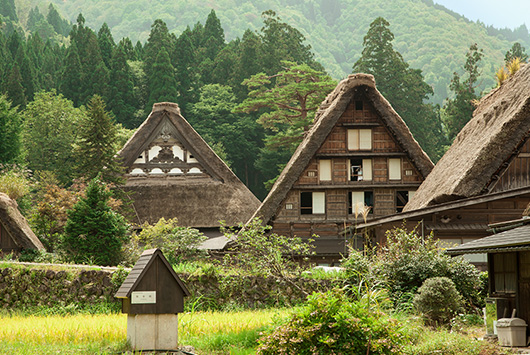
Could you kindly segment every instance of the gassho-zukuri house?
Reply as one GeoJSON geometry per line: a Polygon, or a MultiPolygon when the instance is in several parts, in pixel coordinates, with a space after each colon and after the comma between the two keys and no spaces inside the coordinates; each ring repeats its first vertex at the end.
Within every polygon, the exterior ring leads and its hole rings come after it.
{"type": "Polygon", "coordinates": [[[367,219],[392,214],[401,210],[433,168],[433,164],[414,138],[405,123],[376,88],[374,76],[366,74],[354,74],[343,80],[325,100],[317,112],[312,126],[279,177],[268,195],[254,215],[272,227],[272,232],[282,235],[308,238],[315,234],[319,236],[315,241],[316,262],[323,264],[334,264],[347,251],[344,238],[340,233],[346,227],[360,222],[363,218],[355,212],[362,204],[371,207],[367,219]]]}
{"type": "Polygon", "coordinates": [[[129,140],[118,154],[124,164],[126,181],[124,189],[132,197],[133,221],[140,225],[146,222],[150,224],[157,223],[162,216],[166,219],[177,218],[180,226],[197,228],[210,238],[219,236],[220,220],[224,221],[226,226],[236,226],[247,221],[261,203],[253,194],[237,177],[183,117],[177,104],[166,102],[154,104],[152,112],[129,140]]]}
{"type": "MultiPolygon", "coordinates": [[[[438,163],[405,207],[402,213],[377,218],[347,229],[349,235],[364,235],[368,233],[378,243],[384,242],[385,231],[403,225],[404,220],[409,229],[418,226],[422,234],[433,232],[434,236],[445,241],[450,245],[466,243],[489,235],[487,225],[518,219],[530,201],[530,65],[525,65],[499,87],[481,99],[470,121],[461,131],[450,148],[438,163]]],[[[472,254],[470,260],[485,265],[486,260],[485,254],[472,254]]]]}
{"type": "Polygon", "coordinates": [[[27,221],[18,209],[17,203],[4,193],[0,193],[0,255],[11,253],[18,253],[22,251],[31,249],[36,250],[45,250],[44,246],[31,229],[27,221]]]}

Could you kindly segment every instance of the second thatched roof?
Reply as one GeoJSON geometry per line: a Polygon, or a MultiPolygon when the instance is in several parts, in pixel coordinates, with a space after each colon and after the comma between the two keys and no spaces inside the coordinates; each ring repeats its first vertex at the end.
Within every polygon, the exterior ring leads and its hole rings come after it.
{"type": "Polygon", "coordinates": [[[21,249],[31,249],[44,250],[45,248],[41,242],[31,229],[27,221],[19,211],[17,203],[4,193],[0,193],[0,223],[16,245],[21,249]]]}
{"type": "Polygon", "coordinates": [[[517,148],[528,138],[530,129],[530,65],[526,65],[496,89],[482,99],[474,112],[473,117],[457,136],[451,147],[438,163],[405,207],[404,211],[409,211],[437,204],[487,193],[487,186],[502,167],[513,155],[517,148]]]}

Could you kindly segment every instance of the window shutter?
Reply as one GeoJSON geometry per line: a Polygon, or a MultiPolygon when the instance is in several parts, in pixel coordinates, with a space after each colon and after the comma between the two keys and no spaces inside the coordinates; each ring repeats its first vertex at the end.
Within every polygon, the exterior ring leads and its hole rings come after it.
{"type": "Polygon", "coordinates": [[[370,181],[372,180],[372,160],[370,159],[364,159],[362,160],[363,176],[363,180],[370,181]]]}
{"type": "Polygon", "coordinates": [[[313,192],[312,195],[313,210],[313,214],[324,214],[325,212],[325,192],[313,192]]]}
{"type": "Polygon", "coordinates": [[[330,181],[332,180],[331,169],[331,160],[327,159],[325,160],[320,160],[319,163],[319,176],[321,181],[330,181]]]}
{"type": "Polygon", "coordinates": [[[389,180],[401,180],[401,159],[397,158],[392,158],[388,160],[389,178],[389,180]]]}
{"type": "Polygon", "coordinates": [[[364,150],[371,150],[372,148],[372,130],[370,129],[360,129],[359,132],[359,149],[364,150]]]}
{"type": "Polygon", "coordinates": [[[357,129],[349,129],[348,132],[348,150],[359,150],[359,130],[357,129]]]}

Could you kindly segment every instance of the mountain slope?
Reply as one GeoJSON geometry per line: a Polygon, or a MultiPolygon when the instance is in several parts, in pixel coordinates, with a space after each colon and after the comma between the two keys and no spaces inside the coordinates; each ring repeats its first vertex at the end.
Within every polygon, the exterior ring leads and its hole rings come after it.
{"type": "MultiPolygon", "coordinates": [[[[447,96],[449,83],[454,71],[461,71],[467,50],[471,44],[476,42],[485,53],[481,88],[489,88],[494,85],[494,71],[503,64],[504,54],[513,44],[505,38],[506,33],[471,21],[429,0],[396,0],[390,1],[366,0],[185,0],[164,1],[160,0],[51,0],[63,15],[73,22],[81,11],[88,26],[98,30],[103,22],[107,22],[116,40],[127,35],[132,40],[146,41],[152,24],[158,17],[166,22],[170,31],[178,34],[188,26],[192,27],[197,22],[203,22],[212,8],[216,11],[228,40],[241,37],[245,29],[259,30],[262,25],[261,12],[270,9],[276,11],[283,20],[301,31],[312,46],[317,60],[321,62],[331,75],[338,79],[351,73],[351,67],[361,54],[363,38],[370,24],[376,17],[381,16],[388,20],[395,37],[394,46],[412,67],[422,69],[427,82],[435,89],[434,102],[441,103],[447,96]]],[[[529,44],[528,30],[508,32],[525,46],[529,44]]],[[[47,6],[49,0],[19,0],[23,9],[37,4],[42,7],[47,6]]]]}

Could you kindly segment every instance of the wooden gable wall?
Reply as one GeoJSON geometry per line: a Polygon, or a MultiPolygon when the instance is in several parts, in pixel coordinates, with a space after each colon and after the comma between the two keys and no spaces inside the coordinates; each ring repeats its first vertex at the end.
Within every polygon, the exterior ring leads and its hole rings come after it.
{"type": "Polygon", "coordinates": [[[518,153],[515,158],[508,163],[508,167],[504,170],[498,179],[494,181],[493,186],[490,192],[500,192],[522,187],[530,186],[530,140],[527,140],[520,148],[518,153]]]}
{"type": "Polygon", "coordinates": [[[355,191],[368,191],[373,193],[373,209],[368,217],[382,216],[396,213],[396,191],[415,191],[424,179],[385,126],[382,120],[369,101],[359,97],[354,97],[324,142],[295,183],[293,187],[279,207],[274,219],[273,226],[275,233],[303,237],[309,237],[314,234],[324,237],[337,237],[344,228],[356,220],[351,204],[351,193],[355,191]],[[306,191],[317,192],[325,192],[325,213],[313,214],[301,214],[301,194],[306,191]],[[350,159],[371,159],[372,179],[364,181],[350,181],[350,159]],[[371,149],[348,150],[348,132],[352,129],[371,129],[371,149]],[[397,180],[389,180],[389,159],[401,159],[401,178],[397,180]],[[331,168],[331,177],[325,181],[320,178],[321,160],[329,161],[331,168]]]}
{"type": "Polygon", "coordinates": [[[18,251],[20,248],[17,246],[12,238],[7,232],[3,226],[1,222],[0,225],[0,253],[9,253],[13,251],[18,251]]]}

